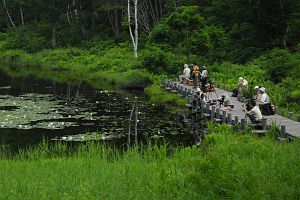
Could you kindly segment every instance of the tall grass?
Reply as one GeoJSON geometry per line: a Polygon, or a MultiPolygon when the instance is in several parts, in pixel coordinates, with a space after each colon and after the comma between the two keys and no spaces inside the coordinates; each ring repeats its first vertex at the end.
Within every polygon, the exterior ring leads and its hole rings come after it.
{"type": "Polygon", "coordinates": [[[203,145],[183,148],[179,147],[169,149],[166,145],[160,146],[150,145],[131,148],[126,151],[96,143],[90,143],[80,146],[74,151],[68,151],[65,144],[59,143],[51,147],[45,141],[37,148],[20,152],[15,158],[0,159],[0,199],[228,199],[300,199],[300,178],[299,169],[300,165],[299,140],[288,143],[280,143],[268,137],[260,138],[248,134],[240,135],[233,133],[231,129],[225,126],[212,125],[210,129],[212,134],[208,135],[203,145]]]}

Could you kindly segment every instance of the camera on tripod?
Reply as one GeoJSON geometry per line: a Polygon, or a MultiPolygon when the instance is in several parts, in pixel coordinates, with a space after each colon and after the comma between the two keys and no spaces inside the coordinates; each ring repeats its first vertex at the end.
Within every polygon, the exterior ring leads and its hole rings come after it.
{"type": "Polygon", "coordinates": [[[217,101],[220,102],[218,103],[222,105],[224,102],[225,96],[221,95],[223,96],[217,99],[217,101]]]}

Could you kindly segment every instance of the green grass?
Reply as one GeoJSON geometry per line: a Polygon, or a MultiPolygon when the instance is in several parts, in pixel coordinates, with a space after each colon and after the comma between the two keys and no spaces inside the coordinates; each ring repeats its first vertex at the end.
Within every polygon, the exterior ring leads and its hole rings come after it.
{"type": "Polygon", "coordinates": [[[90,143],[80,146],[77,150],[70,153],[64,144],[59,143],[53,147],[48,147],[47,143],[42,143],[39,148],[23,151],[14,157],[0,160],[0,199],[300,199],[300,176],[299,172],[300,162],[300,141],[286,142],[278,142],[268,137],[260,138],[247,134],[234,134],[228,126],[210,125],[212,134],[207,136],[203,145],[184,148],[150,145],[137,147],[124,151],[94,143],[90,143]]]}
{"type": "Polygon", "coordinates": [[[184,98],[183,98],[177,94],[174,94],[160,88],[160,81],[155,81],[154,83],[146,88],[144,89],[145,93],[149,95],[151,101],[156,103],[174,106],[184,106],[187,102],[188,101],[184,98]]]}

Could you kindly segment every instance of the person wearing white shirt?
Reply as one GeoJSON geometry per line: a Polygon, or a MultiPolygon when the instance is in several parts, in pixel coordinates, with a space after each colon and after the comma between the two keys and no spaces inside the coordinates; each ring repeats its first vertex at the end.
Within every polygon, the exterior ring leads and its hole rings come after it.
{"type": "Polygon", "coordinates": [[[258,106],[255,105],[257,104],[253,101],[251,101],[249,105],[250,110],[248,112],[245,107],[245,110],[246,114],[249,118],[252,123],[259,123],[262,118],[262,114],[258,106]]]}
{"type": "Polygon", "coordinates": [[[191,78],[190,77],[190,69],[187,64],[184,64],[183,75],[180,75],[179,78],[180,82],[183,83],[185,79],[191,78]]]}
{"type": "Polygon", "coordinates": [[[247,93],[248,89],[248,83],[243,77],[239,77],[238,83],[238,87],[237,90],[238,94],[245,95],[247,93]]]}
{"type": "Polygon", "coordinates": [[[255,86],[254,90],[255,88],[255,93],[257,93],[253,96],[253,100],[257,101],[255,102],[260,101],[262,95],[259,90],[260,88],[260,86],[255,86]]]}
{"type": "Polygon", "coordinates": [[[261,98],[257,100],[257,102],[255,103],[260,104],[265,104],[270,103],[270,100],[268,94],[266,92],[264,87],[260,87],[262,88],[259,88],[259,91],[261,95],[261,98]]]}

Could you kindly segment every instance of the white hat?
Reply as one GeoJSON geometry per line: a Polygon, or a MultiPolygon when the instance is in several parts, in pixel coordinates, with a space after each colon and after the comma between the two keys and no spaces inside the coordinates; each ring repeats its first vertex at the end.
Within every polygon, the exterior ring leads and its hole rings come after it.
{"type": "Polygon", "coordinates": [[[184,67],[187,68],[189,66],[186,64],[184,64],[184,67]]]}
{"type": "Polygon", "coordinates": [[[243,77],[239,77],[239,81],[242,81],[243,79],[243,77]]]}
{"type": "Polygon", "coordinates": [[[254,89],[258,89],[259,87],[260,86],[255,86],[254,89]]]}
{"type": "Polygon", "coordinates": [[[259,88],[260,91],[265,92],[265,88],[263,87],[259,88]]]}
{"type": "Polygon", "coordinates": [[[198,86],[196,90],[198,92],[200,92],[201,90],[198,86]]]}

